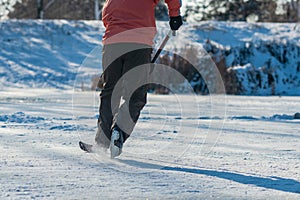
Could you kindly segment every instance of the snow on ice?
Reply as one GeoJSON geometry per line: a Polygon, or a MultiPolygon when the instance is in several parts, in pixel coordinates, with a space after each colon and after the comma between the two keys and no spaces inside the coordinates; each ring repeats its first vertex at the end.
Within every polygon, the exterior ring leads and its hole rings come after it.
{"type": "Polygon", "coordinates": [[[86,92],[46,89],[27,89],[25,94],[23,90],[9,89],[1,92],[0,139],[1,156],[0,167],[1,199],[53,199],[57,198],[72,199],[107,199],[129,198],[168,199],[172,198],[189,199],[263,199],[267,198],[282,199],[298,199],[300,194],[300,177],[299,120],[291,119],[292,111],[300,106],[299,97],[269,97],[227,96],[227,102],[218,96],[197,96],[193,98],[182,94],[163,96],[150,94],[147,105],[133,134],[124,147],[124,152],[120,158],[114,161],[109,159],[109,155],[99,154],[86,154],[79,149],[77,141],[82,140],[92,143],[96,129],[97,107],[94,103],[98,94],[94,92],[86,92]],[[217,102],[214,106],[221,108],[226,105],[226,113],[212,113],[211,102],[212,97],[217,102]],[[182,116],[183,108],[192,115],[182,116]],[[27,97],[25,101],[19,101],[19,96],[27,97]],[[35,98],[44,99],[46,101],[31,101],[35,98]],[[209,139],[211,135],[216,136],[214,140],[209,139]],[[198,105],[200,112],[194,108],[198,105]],[[5,97],[11,98],[8,103],[5,97]],[[290,111],[285,117],[286,111],[290,111]],[[77,128],[65,128],[69,126],[77,128]]]}

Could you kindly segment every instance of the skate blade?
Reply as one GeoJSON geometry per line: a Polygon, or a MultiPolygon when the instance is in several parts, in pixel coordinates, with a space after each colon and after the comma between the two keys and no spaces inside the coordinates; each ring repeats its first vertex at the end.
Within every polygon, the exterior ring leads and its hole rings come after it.
{"type": "Polygon", "coordinates": [[[84,151],[88,153],[92,153],[92,149],[93,145],[87,144],[81,141],[79,143],[79,147],[84,151]]]}

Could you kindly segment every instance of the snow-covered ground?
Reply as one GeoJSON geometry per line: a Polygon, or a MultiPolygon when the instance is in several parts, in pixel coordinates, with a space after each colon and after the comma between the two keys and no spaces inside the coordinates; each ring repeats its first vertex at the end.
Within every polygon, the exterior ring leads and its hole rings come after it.
{"type": "Polygon", "coordinates": [[[293,115],[300,107],[300,97],[263,97],[227,96],[225,102],[223,96],[149,95],[149,101],[132,136],[125,145],[124,152],[120,158],[112,162],[107,154],[86,154],[79,149],[78,140],[92,142],[95,134],[98,103],[98,92],[79,92],[66,90],[40,89],[9,89],[1,92],[0,107],[0,148],[1,153],[0,168],[0,199],[179,199],[300,199],[300,120],[293,120],[293,115]],[[223,112],[213,112],[215,108],[223,112]]]}

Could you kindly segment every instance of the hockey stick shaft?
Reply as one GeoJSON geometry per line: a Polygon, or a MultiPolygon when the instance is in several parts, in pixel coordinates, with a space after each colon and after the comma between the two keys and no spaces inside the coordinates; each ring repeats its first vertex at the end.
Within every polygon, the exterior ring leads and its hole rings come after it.
{"type": "Polygon", "coordinates": [[[170,30],[166,36],[165,37],[157,51],[154,56],[152,60],[151,59],[151,63],[155,63],[161,53],[166,45],[168,41],[172,35],[174,36],[176,35],[176,31],[170,30]]]}

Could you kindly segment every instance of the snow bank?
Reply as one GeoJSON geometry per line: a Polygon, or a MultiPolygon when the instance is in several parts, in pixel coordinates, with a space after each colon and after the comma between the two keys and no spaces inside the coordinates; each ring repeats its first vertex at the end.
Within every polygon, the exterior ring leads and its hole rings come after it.
{"type": "MultiPolygon", "coordinates": [[[[281,24],[263,23],[252,24],[241,22],[203,22],[195,24],[186,24],[168,44],[167,50],[174,52],[186,51],[188,45],[192,47],[200,66],[204,49],[209,53],[218,66],[228,93],[233,94],[262,95],[300,95],[300,26],[296,24],[281,24]]],[[[93,76],[101,73],[101,39],[104,29],[101,22],[97,21],[31,20],[8,20],[0,22],[0,44],[1,48],[0,59],[0,72],[1,90],[8,87],[27,88],[50,88],[69,89],[74,86],[83,88],[90,87],[93,76]]],[[[157,22],[159,32],[156,41],[156,47],[169,29],[167,22],[157,22]]],[[[193,88],[208,89],[203,86],[203,80],[199,80],[198,76],[190,81],[193,88]]],[[[187,85],[186,81],[176,88],[185,91],[182,86],[187,85]]],[[[206,69],[201,72],[206,76],[210,72],[206,69]]],[[[210,82],[214,82],[212,76],[210,82]]]]}
{"type": "Polygon", "coordinates": [[[83,61],[88,55],[92,49],[101,44],[101,34],[103,30],[100,22],[70,21],[60,20],[50,21],[28,20],[8,20],[0,22],[0,44],[1,48],[0,59],[0,74],[1,88],[10,87],[27,88],[25,87],[42,88],[46,88],[50,87],[63,89],[72,87],[77,74],[78,69],[83,61]]]}
{"type": "Polygon", "coordinates": [[[204,22],[197,26],[191,31],[196,36],[196,42],[205,43],[204,48],[211,54],[222,74],[225,84],[228,93],[236,94],[257,95],[300,95],[300,28],[299,24],[288,24],[258,23],[254,24],[239,22],[204,22]],[[222,72],[221,66],[225,64],[226,70],[222,72]],[[232,91],[232,86],[235,88],[232,91]]]}

